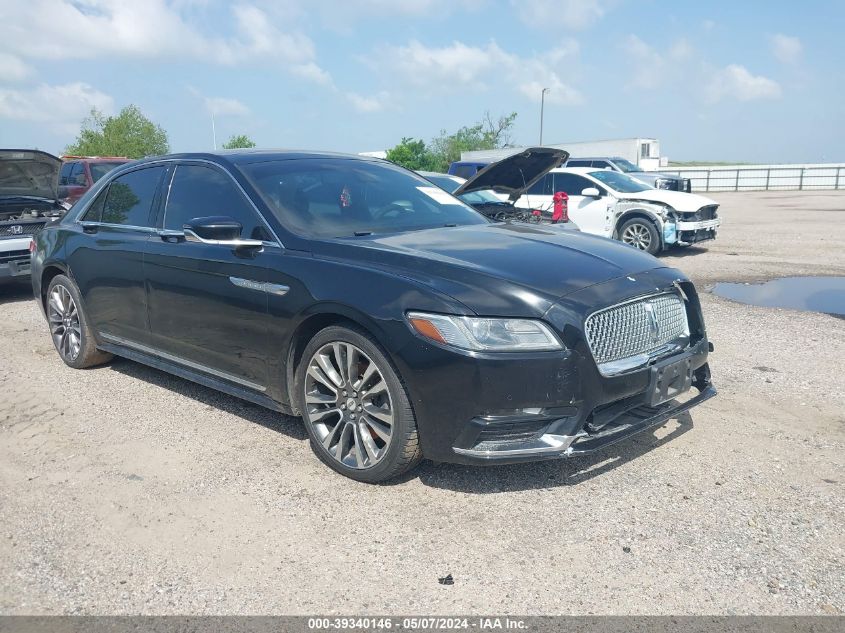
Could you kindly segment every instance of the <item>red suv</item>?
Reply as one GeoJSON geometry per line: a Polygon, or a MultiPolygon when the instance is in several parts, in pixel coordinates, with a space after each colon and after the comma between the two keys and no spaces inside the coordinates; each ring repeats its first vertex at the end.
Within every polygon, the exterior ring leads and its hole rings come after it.
{"type": "Polygon", "coordinates": [[[73,156],[66,155],[61,157],[63,164],[60,172],[59,185],[59,196],[63,201],[73,204],[96,182],[107,173],[118,166],[132,161],[125,157],[107,157],[73,156]]]}

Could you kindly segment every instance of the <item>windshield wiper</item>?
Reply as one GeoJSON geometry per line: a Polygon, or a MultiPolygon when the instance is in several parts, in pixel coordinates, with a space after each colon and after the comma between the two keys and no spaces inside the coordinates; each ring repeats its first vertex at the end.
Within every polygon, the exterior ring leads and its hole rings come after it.
{"type": "Polygon", "coordinates": [[[355,231],[354,236],[358,237],[371,235],[374,233],[371,231],[355,231]]]}

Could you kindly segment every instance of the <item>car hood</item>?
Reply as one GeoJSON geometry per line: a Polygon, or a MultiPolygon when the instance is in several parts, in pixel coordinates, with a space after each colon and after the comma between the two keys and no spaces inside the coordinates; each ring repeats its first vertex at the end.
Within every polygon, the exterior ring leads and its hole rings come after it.
{"type": "Polygon", "coordinates": [[[512,201],[518,200],[522,193],[551,170],[566,161],[569,155],[566,151],[557,149],[541,147],[530,148],[487,166],[452,193],[456,196],[474,191],[485,190],[493,190],[499,193],[507,194],[512,201]]]}
{"type": "Polygon", "coordinates": [[[664,267],[656,258],[618,242],[573,231],[565,232],[522,224],[494,224],[432,229],[398,234],[339,239],[324,243],[327,250],[314,256],[337,257],[372,268],[378,268],[417,281],[452,297],[478,314],[492,316],[542,316],[559,298],[587,287],[623,276],[664,267]]]}
{"type": "Polygon", "coordinates": [[[62,161],[56,156],[37,150],[0,149],[0,197],[31,196],[53,200],[57,199],[58,182],[62,161]]]}
{"type": "Polygon", "coordinates": [[[621,199],[632,200],[642,200],[650,202],[656,202],[668,205],[680,212],[694,212],[705,206],[718,205],[716,201],[706,197],[695,194],[661,189],[650,189],[644,191],[633,193],[626,193],[614,192],[617,197],[621,199]]]}

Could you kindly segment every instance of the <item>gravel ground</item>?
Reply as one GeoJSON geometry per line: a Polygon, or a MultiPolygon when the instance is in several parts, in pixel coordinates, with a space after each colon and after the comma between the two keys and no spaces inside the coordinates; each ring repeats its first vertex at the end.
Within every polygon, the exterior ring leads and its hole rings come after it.
{"type": "MultiPolygon", "coordinates": [[[[845,381],[845,320],[822,314],[750,307],[706,295],[702,298],[710,335],[717,348],[710,363],[721,395],[662,428],[591,457],[559,462],[483,469],[428,463],[394,485],[368,486],[334,475],[312,455],[299,422],[126,360],[84,372],[66,368],[54,353],[42,318],[26,291],[3,289],[0,299],[6,342],[0,349],[0,614],[440,613],[595,614],[832,614],[845,612],[845,381]],[[437,583],[451,573],[454,585],[437,583]]],[[[703,291],[718,280],[755,280],[796,274],[845,275],[845,194],[784,192],[719,195],[725,224],[717,242],[662,257],[690,275],[703,291]]]]}

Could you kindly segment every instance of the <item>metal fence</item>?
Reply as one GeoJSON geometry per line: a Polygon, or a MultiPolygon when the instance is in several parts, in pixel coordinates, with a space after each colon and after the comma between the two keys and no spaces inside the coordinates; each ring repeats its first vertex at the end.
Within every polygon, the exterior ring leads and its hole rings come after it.
{"type": "Polygon", "coordinates": [[[808,164],[804,165],[709,166],[677,168],[660,168],[661,173],[675,174],[690,179],[693,192],[742,191],[775,190],[828,190],[845,189],[845,164],[808,164]]]}

